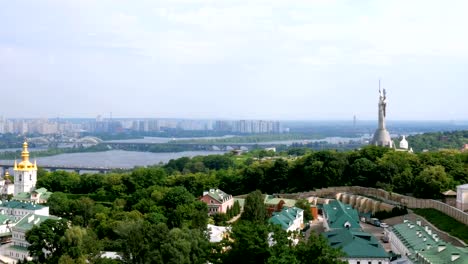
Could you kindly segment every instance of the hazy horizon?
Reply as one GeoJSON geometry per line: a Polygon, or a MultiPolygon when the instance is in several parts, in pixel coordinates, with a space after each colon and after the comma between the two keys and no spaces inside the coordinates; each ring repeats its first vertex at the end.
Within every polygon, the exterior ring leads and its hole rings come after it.
{"type": "Polygon", "coordinates": [[[106,118],[111,111],[116,118],[131,117],[181,119],[255,119],[305,121],[350,121],[355,114],[359,120],[377,121],[378,82],[380,78],[388,93],[387,118],[391,121],[468,121],[468,110],[464,101],[468,98],[468,36],[463,33],[468,22],[468,1],[366,1],[302,0],[292,1],[270,0],[230,1],[200,0],[116,1],[107,0],[93,1],[19,0],[3,2],[0,11],[0,75],[1,96],[0,115],[9,118],[95,118],[98,114],[106,118]]]}

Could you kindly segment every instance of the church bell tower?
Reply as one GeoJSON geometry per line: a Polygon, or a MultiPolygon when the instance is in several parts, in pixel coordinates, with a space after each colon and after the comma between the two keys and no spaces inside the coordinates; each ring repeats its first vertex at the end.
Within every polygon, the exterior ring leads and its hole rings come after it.
{"type": "Polygon", "coordinates": [[[14,170],[14,197],[20,193],[25,192],[29,193],[34,190],[37,180],[37,167],[36,162],[32,163],[29,160],[29,156],[28,145],[26,141],[23,144],[23,149],[21,153],[22,161],[18,164],[15,159],[14,170]]]}

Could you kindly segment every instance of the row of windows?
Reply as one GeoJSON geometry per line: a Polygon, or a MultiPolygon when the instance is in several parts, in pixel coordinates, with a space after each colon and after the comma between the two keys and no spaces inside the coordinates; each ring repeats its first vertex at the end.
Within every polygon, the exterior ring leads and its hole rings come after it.
{"type": "Polygon", "coordinates": [[[13,237],[16,238],[23,239],[24,241],[25,237],[26,236],[18,234],[14,233],[13,232],[13,237]]]}
{"type": "MultiPolygon", "coordinates": [[[[366,264],[372,264],[372,261],[368,261],[368,263],[366,264]]],[[[357,264],[361,264],[361,261],[357,261],[357,264]]],[[[379,260],[378,264],[382,264],[381,260],[380,262],[379,260]]],[[[364,264],[364,263],[363,262],[363,264],[364,264]]]]}
{"type": "MultiPolygon", "coordinates": [[[[22,176],[23,175],[19,174],[19,181],[22,181],[22,176]]],[[[32,181],[32,174],[29,174],[30,178],[30,181],[32,181]]]]}
{"type": "MultiPolygon", "coordinates": [[[[27,257],[28,256],[26,256],[23,254],[21,254],[21,259],[23,259],[27,257]]],[[[16,253],[16,258],[20,259],[18,258],[20,258],[20,254],[18,253],[16,253]]],[[[14,255],[14,253],[10,251],[10,256],[13,257],[14,255]]]]}

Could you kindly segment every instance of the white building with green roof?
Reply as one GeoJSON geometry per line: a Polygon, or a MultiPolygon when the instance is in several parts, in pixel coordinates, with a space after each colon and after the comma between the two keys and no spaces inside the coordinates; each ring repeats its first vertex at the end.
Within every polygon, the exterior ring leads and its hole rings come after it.
{"type": "Polygon", "coordinates": [[[351,207],[353,206],[348,205],[336,200],[333,200],[328,203],[323,205],[323,213],[324,219],[323,224],[326,231],[345,228],[354,229],[361,229],[359,220],[359,216],[356,210],[351,207]]]}
{"type": "Polygon", "coordinates": [[[386,264],[390,263],[390,256],[384,249],[378,240],[371,234],[362,231],[359,220],[358,212],[349,205],[333,200],[328,203],[323,205],[324,227],[327,232],[322,233],[332,247],[341,249],[345,254],[344,260],[351,264],[386,264]]]}
{"type": "Polygon", "coordinates": [[[351,264],[386,264],[390,263],[390,257],[377,239],[371,234],[358,230],[353,230],[345,228],[340,229],[336,229],[322,234],[328,241],[331,247],[335,248],[339,248],[344,252],[346,256],[344,260],[351,264]]]}
{"type": "Polygon", "coordinates": [[[295,207],[283,207],[281,211],[279,212],[274,212],[272,216],[268,221],[273,224],[277,224],[281,226],[283,230],[288,231],[298,231],[302,229],[303,227],[303,220],[304,212],[302,209],[295,207]]]}
{"type": "Polygon", "coordinates": [[[5,243],[10,242],[11,238],[11,229],[16,223],[15,219],[14,217],[0,214],[0,241],[1,243],[5,243]]]}
{"type": "Polygon", "coordinates": [[[391,228],[386,230],[392,250],[396,253],[409,258],[407,263],[420,264],[438,264],[442,263],[451,264],[468,264],[468,249],[464,248],[456,247],[442,240],[427,226],[422,226],[421,221],[412,222],[408,220],[404,220],[402,224],[395,225],[391,228]]]}
{"type": "Polygon", "coordinates": [[[33,214],[45,216],[49,216],[49,207],[43,205],[37,204],[30,202],[26,202],[11,200],[13,201],[0,201],[0,214],[8,216],[14,217],[15,221],[19,221],[21,219],[26,215],[33,214]]]}
{"type": "Polygon", "coordinates": [[[31,260],[28,250],[29,244],[26,240],[25,236],[26,232],[32,229],[36,225],[38,225],[48,219],[52,219],[57,220],[61,218],[53,216],[44,216],[40,215],[28,214],[23,217],[15,226],[11,228],[12,238],[12,242],[4,251],[6,256],[13,259],[17,260],[21,260],[26,259],[31,260]]]}
{"type": "Polygon", "coordinates": [[[28,201],[41,204],[46,203],[50,196],[51,196],[52,192],[46,191],[48,190],[44,188],[40,188],[34,190],[30,192],[23,192],[19,193],[12,198],[13,200],[24,201],[28,201]]]}

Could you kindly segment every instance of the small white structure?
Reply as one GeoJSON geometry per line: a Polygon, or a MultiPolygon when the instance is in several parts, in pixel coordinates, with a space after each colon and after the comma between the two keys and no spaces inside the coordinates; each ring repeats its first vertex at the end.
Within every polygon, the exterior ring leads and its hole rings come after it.
{"type": "Polygon", "coordinates": [[[276,152],[276,147],[269,147],[264,149],[265,151],[269,151],[276,152]]]}
{"type": "Polygon", "coordinates": [[[405,136],[403,135],[401,142],[400,140],[399,148],[402,149],[408,150],[409,146],[408,141],[407,141],[405,136]]]}
{"type": "Polygon", "coordinates": [[[11,177],[8,171],[5,171],[5,174],[3,178],[0,178],[0,194],[3,195],[13,195],[14,193],[14,185],[10,178],[11,177]]]}
{"type": "Polygon", "coordinates": [[[210,235],[210,242],[215,243],[221,242],[222,240],[227,234],[231,229],[231,227],[217,226],[209,224],[208,223],[207,229],[210,235]]]}
{"type": "Polygon", "coordinates": [[[468,209],[468,184],[463,184],[465,185],[461,185],[457,186],[457,190],[456,207],[461,210],[463,211],[467,211],[468,209]]]}

